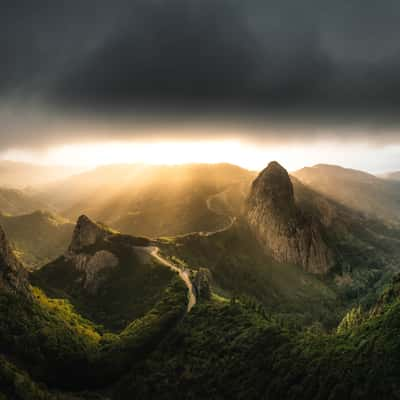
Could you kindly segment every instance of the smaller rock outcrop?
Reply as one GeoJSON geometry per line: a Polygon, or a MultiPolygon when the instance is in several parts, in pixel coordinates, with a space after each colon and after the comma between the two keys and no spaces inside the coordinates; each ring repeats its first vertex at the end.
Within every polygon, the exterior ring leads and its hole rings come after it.
{"type": "Polygon", "coordinates": [[[196,298],[200,299],[209,300],[211,297],[211,272],[206,268],[200,268],[195,274],[193,278],[192,279],[193,284],[196,294],[196,298]]]}
{"type": "Polygon", "coordinates": [[[20,293],[30,298],[29,286],[27,277],[28,273],[15,255],[6,237],[4,230],[0,226],[0,291],[4,291],[12,293],[20,293]]]}
{"type": "Polygon", "coordinates": [[[320,274],[326,273],[333,265],[333,255],[323,238],[323,227],[319,220],[313,217],[306,215],[296,206],[292,182],[286,170],[276,162],[272,162],[259,175],[253,183],[246,205],[246,217],[250,227],[257,239],[262,245],[277,261],[301,265],[305,271],[320,274]]]}
{"type": "Polygon", "coordinates": [[[87,292],[91,294],[95,294],[102,283],[107,277],[106,273],[111,270],[117,267],[119,263],[119,258],[109,250],[104,248],[96,250],[90,247],[102,242],[102,248],[109,237],[113,236],[111,232],[90,220],[87,216],[83,215],[78,220],[74,231],[72,240],[68,250],[65,255],[65,259],[71,263],[77,271],[81,273],[79,281],[87,292]]]}
{"type": "Polygon", "coordinates": [[[97,242],[106,238],[110,233],[105,229],[91,220],[85,215],[81,215],[78,219],[77,223],[75,227],[71,243],[69,248],[69,252],[78,252],[82,250],[86,247],[93,245],[97,242]]]}

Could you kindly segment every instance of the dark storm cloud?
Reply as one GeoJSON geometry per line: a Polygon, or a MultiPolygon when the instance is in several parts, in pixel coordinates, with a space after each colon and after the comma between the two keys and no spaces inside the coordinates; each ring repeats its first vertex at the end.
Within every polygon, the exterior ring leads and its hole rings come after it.
{"type": "Polygon", "coordinates": [[[322,1],[264,0],[152,0],[20,1],[2,1],[0,20],[2,32],[0,36],[0,100],[13,109],[2,122],[1,136],[12,132],[13,138],[34,135],[28,127],[37,126],[50,137],[59,125],[45,112],[26,116],[18,122],[18,102],[24,100],[24,114],[31,103],[66,113],[84,112],[132,114],[132,110],[143,110],[152,113],[205,111],[232,116],[256,115],[259,120],[272,118],[308,122],[312,120],[332,123],[354,119],[369,127],[397,125],[397,107],[400,103],[400,32],[398,28],[400,5],[396,0],[353,0],[322,1]]]}
{"type": "Polygon", "coordinates": [[[86,101],[120,105],[135,100],[140,103],[149,101],[162,104],[166,101],[186,101],[216,104],[245,101],[273,103],[290,98],[295,98],[313,90],[321,78],[329,74],[329,62],[319,47],[318,35],[313,24],[305,24],[296,30],[277,27],[277,32],[270,32],[274,39],[268,37],[264,24],[269,21],[257,21],[239,1],[184,0],[171,0],[165,3],[150,1],[133,7],[130,16],[120,30],[105,41],[103,46],[67,76],[58,88],[61,95],[72,100],[78,98],[86,101]]]}
{"type": "Polygon", "coordinates": [[[303,104],[308,103],[319,104],[322,99],[327,105],[341,103],[385,105],[399,100],[400,33],[398,26],[400,7],[395,1],[312,1],[208,0],[146,0],[122,1],[88,0],[84,2],[38,1],[14,1],[2,8],[0,20],[2,31],[0,48],[2,56],[0,87],[4,90],[41,91],[58,99],[91,104],[126,104],[133,100],[163,103],[167,100],[189,100],[221,103],[243,101],[258,105],[303,104]]]}

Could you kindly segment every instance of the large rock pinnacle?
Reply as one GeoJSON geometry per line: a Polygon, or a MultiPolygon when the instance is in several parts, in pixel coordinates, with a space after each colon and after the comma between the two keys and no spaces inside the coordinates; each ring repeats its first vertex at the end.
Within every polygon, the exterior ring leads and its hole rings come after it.
{"type": "Polygon", "coordinates": [[[279,262],[292,263],[300,265],[308,272],[323,274],[327,272],[333,264],[333,255],[323,239],[322,226],[319,221],[314,218],[304,216],[298,208],[295,202],[292,183],[286,170],[276,162],[272,162],[259,175],[253,183],[246,205],[246,217],[251,229],[264,248],[279,262]]]}

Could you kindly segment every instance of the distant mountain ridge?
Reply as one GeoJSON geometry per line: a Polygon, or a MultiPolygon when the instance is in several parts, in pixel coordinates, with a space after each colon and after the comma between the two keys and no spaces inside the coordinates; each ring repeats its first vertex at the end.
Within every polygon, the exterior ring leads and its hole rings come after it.
{"type": "Polygon", "coordinates": [[[30,213],[35,211],[39,209],[47,209],[47,205],[45,201],[36,198],[31,194],[21,190],[15,189],[5,188],[0,186],[0,213],[3,214],[17,215],[21,214],[30,213]]]}
{"type": "Polygon", "coordinates": [[[0,215],[0,223],[3,227],[16,252],[27,268],[32,269],[40,267],[56,258],[66,250],[71,239],[72,233],[74,226],[71,222],[52,213],[41,210],[37,210],[32,213],[13,216],[9,215],[0,215]]]}
{"type": "Polygon", "coordinates": [[[81,169],[71,167],[53,166],[48,166],[5,160],[0,160],[0,187],[18,188],[19,189],[38,186],[38,185],[42,185],[65,178],[75,173],[78,173],[81,169]]]}
{"type": "Polygon", "coordinates": [[[226,196],[238,213],[246,195],[248,187],[254,177],[254,173],[230,164],[194,164],[170,166],[134,165],[104,166],[47,186],[38,198],[51,204],[62,215],[73,220],[83,213],[96,220],[100,220],[115,229],[128,234],[155,237],[161,236],[183,234],[194,231],[210,231],[226,225],[227,217],[211,210],[207,201],[210,197],[225,191],[226,196]]]}
{"type": "Polygon", "coordinates": [[[361,212],[370,217],[383,219],[388,223],[400,223],[400,182],[386,180],[364,172],[333,165],[319,164],[312,167],[306,167],[292,173],[292,175],[314,190],[356,211],[361,212]]]}

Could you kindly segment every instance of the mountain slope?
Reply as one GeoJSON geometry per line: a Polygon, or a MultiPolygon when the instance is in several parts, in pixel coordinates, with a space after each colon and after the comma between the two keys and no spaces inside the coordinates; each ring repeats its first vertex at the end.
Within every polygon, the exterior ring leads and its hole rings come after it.
{"type": "Polygon", "coordinates": [[[379,178],[375,176],[359,171],[332,165],[319,164],[313,167],[306,167],[291,174],[297,178],[304,184],[351,209],[364,213],[366,216],[384,219],[388,223],[400,223],[400,183],[379,178]]]}
{"type": "Polygon", "coordinates": [[[333,289],[325,282],[314,275],[306,272],[300,267],[294,264],[277,262],[267,253],[253,235],[244,219],[239,219],[227,230],[208,235],[192,234],[165,240],[159,244],[164,254],[168,255],[177,264],[195,271],[208,270],[210,285],[213,292],[226,298],[243,297],[253,299],[264,306],[267,311],[304,324],[309,324],[317,320],[328,326],[334,326],[343,310],[340,300],[333,289]]]}
{"type": "Polygon", "coordinates": [[[333,400],[348,399],[396,399],[400,389],[398,377],[400,372],[400,342],[398,334],[400,317],[400,301],[398,295],[393,297],[380,314],[366,314],[355,320],[344,330],[327,334],[316,328],[304,331],[287,327],[284,322],[265,315],[261,310],[239,301],[231,302],[212,301],[198,307],[182,322],[174,336],[164,343],[144,362],[140,363],[117,387],[117,398],[129,398],[133,396],[158,399],[183,398],[202,399],[211,398],[250,399],[329,399],[333,400]]]}
{"type": "Polygon", "coordinates": [[[68,298],[77,308],[81,312],[96,322],[103,324],[109,329],[118,330],[123,328],[132,320],[142,316],[160,299],[160,295],[171,280],[174,274],[170,269],[155,262],[151,257],[136,249],[135,246],[145,246],[149,244],[148,239],[137,238],[118,234],[101,225],[93,222],[85,216],[81,216],[77,222],[69,248],[63,255],[34,273],[32,277],[35,284],[43,288],[47,293],[57,297],[68,298]]]}
{"type": "Polygon", "coordinates": [[[252,181],[253,173],[235,166],[227,164],[206,165],[202,164],[177,166],[119,165],[101,167],[94,170],[71,178],[61,183],[48,186],[39,198],[50,202],[60,213],[68,218],[74,218],[83,213],[124,233],[154,237],[180,234],[196,231],[209,231],[225,225],[227,220],[226,216],[214,212],[208,205],[208,198],[226,190],[225,207],[232,207],[237,213],[246,194],[244,187],[252,181]]]}
{"type": "Polygon", "coordinates": [[[35,269],[47,263],[56,258],[66,250],[72,235],[73,228],[73,224],[58,216],[42,211],[35,211],[34,213],[15,216],[0,215],[0,222],[19,257],[26,267],[30,269],[35,269]]]}
{"type": "Polygon", "coordinates": [[[238,218],[230,229],[210,234],[190,234],[166,240],[163,249],[171,257],[193,269],[206,268],[210,271],[213,289],[226,296],[244,295],[254,298],[270,310],[283,314],[302,322],[321,321],[328,326],[332,326],[347,308],[358,302],[368,305],[374,303],[382,288],[400,268],[400,231],[345,207],[306,186],[294,177],[290,180],[285,170],[279,165],[274,164],[266,169],[255,182],[249,199],[251,212],[250,225],[248,214],[238,218]],[[309,256],[309,252],[315,252],[319,248],[326,257],[323,264],[313,264],[317,269],[302,265],[303,260],[310,262],[314,258],[309,256]],[[278,253],[271,251],[271,244],[276,247],[278,253]],[[318,272],[314,278],[308,272],[318,272]],[[292,251],[295,256],[290,258],[292,251]]]}
{"type": "MultiPolygon", "coordinates": [[[[53,390],[49,392],[43,382],[61,390],[70,389],[80,390],[98,387],[118,378],[139,358],[150,352],[171,329],[183,315],[187,307],[187,299],[186,288],[178,278],[170,279],[159,295],[158,300],[141,318],[132,321],[121,331],[117,334],[101,331],[94,324],[77,313],[72,305],[65,299],[50,299],[40,290],[29,285],[26,271],[14,255],[2,230],[0,231],[0,394],[13,399],[67,399],[102,398],[94,394],[63,394],[53,390]]],[[[122,238],[125,242],[133,238],[122,238]]]]}
{"type": "Polygon", "coordinates": [[[0,213],[5,214],[17,215],[34,212],[35,210],[42,209],[47,209],[46,202],[36,198],[33,196],[23,191],[15,189],[11,189],[0,187],[0,213]]]}

